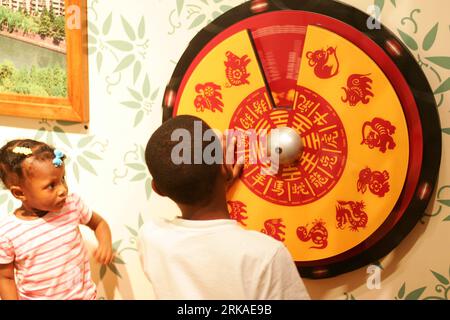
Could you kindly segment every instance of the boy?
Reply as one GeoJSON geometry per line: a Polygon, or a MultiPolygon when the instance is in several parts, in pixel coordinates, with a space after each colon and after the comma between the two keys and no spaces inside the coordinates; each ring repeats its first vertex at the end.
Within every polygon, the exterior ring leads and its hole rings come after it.
{"type": "MultiPolygon", "coordinates": [[[[154,132],[147,145],[145,153],[147,166],[153,178],[152,187],[157,194],[168,197],[176,203],[183,216],[172,221],[161,219],[149,221],[143,226],[139,238],[139,250],[144,272],[152,283],[157,299],[309,299],[309,296],[288,251],[283,244],[268,236],[258,232],[242,229],[229,215],[226,198],[226,191],[240,173],[243,165],[206,164],[204,158],[201,164],[174,163],[173,154],[174,147],[181,142],[172,140],[173,133],[177,128],[189,133],[191,146],[200,146],[201,155],[210,142],[194,142],[195,132],[194,128],[201,122],[202,136],[210,127],[204,122],[195,116],[181,115],[166,121],[154,132]]],[[[197,150],[191,149],[190,163],[192,163],[197,150]]]]}

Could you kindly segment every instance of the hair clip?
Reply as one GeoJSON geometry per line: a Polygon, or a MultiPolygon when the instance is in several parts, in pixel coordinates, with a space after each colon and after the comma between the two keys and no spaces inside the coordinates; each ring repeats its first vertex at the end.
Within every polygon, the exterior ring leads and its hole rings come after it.
{"type": "Polygon", "coordinates": [[[31,149],[27,147],[22,147],[19,146],[15,147],[12,151],[13,153],[20,154],[27,156],[31,154],[32,154],[32,150],[31,149]]]}
{"type": "Polygon", "coordinates": [[[62,158],[64,157],[64,153],[61,150],[55,149],[54,152],[55,157],[52,162],[55,167],[60,167],[63,163],[62,158]]]}

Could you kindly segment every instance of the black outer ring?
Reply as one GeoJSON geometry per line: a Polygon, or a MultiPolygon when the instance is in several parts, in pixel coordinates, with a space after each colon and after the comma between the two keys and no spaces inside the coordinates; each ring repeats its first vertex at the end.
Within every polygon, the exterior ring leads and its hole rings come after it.
{"type": "MultiPolygon", "coordinates": [[[[208,42],[223,30],[244,19],[259,14],[281,10],[302,10],[329,16],[350,25],[364,34],[372,40],[390,56],[392,60],[403,75],[414,97],[422,124],[423,154],[422,165],[419,179],[412,198],[402,217],[392,229],[380,240],[364,251],[345,260],[315,267],[311,266],[305,267],[297,264],[301,276],[314,279],[331,277],[354,270],[379,260],[395,248],[414,227],[424,213],[436,183],[439,172],[442,139],[439,115],[433,93],[423,72],[413,56],[403,44],[393,33],[383,26],[379,29],[369,30],[366,25],[369,16],[365,13],[348,5],[336,1],[324,0],[273,0],[267,2],[267,6],[264,11],[257,13],[253,12],[251,8],[252,3],[263,1],[249,1],[234,8],[220,16],[200,31],[192,40],[176,66],[166,90],[166,94],[171,91],[176,93],[187,70],[194,59],[208,42]],[[403,54],[399,56],[393,56],[385,48],[386,39],[395,39],[402,48],[403,54]],[[423,199],[419,199],[420,187],[425,183],[429,184],[430,190],[423,199]]],[[[163,122],[172,117],[173,105],[169,106],[163,102],[163,122]]]]}

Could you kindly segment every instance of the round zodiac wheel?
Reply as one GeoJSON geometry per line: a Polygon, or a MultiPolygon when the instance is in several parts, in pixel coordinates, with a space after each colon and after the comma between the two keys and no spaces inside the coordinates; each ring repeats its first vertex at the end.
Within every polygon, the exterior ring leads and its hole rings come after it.
{"type": "Polygon", "coordinates": [[[423,73],[404,45],[385,28],[369,30],[366,24],[368,16],[352,7],[332,1],[311,0],[297,1],[249,1],[220,16],[196,35],[181,58],[166,89],[163,105],[163,120],[183,113],[201,117],[214,129],[270,131],[276,128],[291,128],[301,137],[302,153],[296,162],[281,165],[275,175],[261,174],[262,163],[249,161],[250,153],[247,139],[238,140],[246,161],[240,181],[230,190],[228,203],[231,216],[246,228],[263,232],[284,243],[290,251],[303,277],[324,278],[350,271],[376,261],[392,250],[408,233],[421,217],[431,196],[439,169],[441,146],[441,132],[434,96],[423,73]]]}

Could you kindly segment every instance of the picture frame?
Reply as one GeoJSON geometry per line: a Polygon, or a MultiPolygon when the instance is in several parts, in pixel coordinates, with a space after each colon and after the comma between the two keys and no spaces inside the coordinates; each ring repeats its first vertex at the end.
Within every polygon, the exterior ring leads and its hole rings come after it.
{"type": "MultiPolygon", "coordinates": [[[[0,93],[0,115],[19,117],[36,118],[42,118],[54,120],[61,120],[75,122],[89,122],[89,90],[88,67],[87,24],[87,0],[64,0],[64,7],[66,54],[67,88],[67,97],[60,97],[36,96],[24,94],[4,93],[0,93]]],[[[44,0],[43,4],[53,1],[44,0]]],[[[33,4],[40,0],[31,0],[33,4]]]]}

